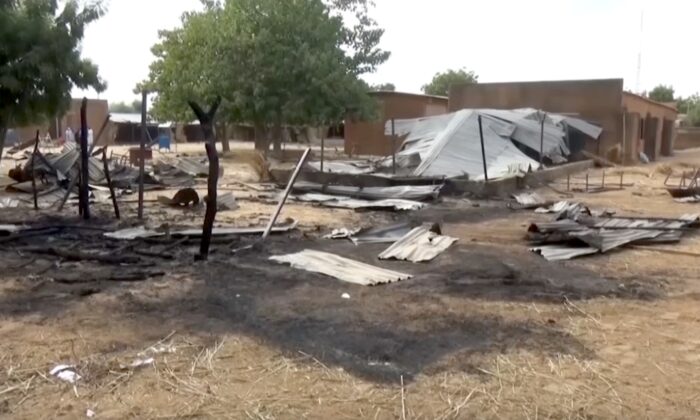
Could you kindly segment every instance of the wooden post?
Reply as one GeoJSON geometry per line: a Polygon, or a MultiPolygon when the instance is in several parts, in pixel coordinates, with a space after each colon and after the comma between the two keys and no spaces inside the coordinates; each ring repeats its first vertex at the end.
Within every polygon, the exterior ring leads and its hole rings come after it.
{"type": "Polygon", "coordinates": [[[80,178],[81,182],[80,187],[80,194],[81,212],[84,219],[86,220],[90,219],[89,200],[89,161],[88,138],[88,129],[86,113],[87,109],[87,98],[83,98],[80,112],[81,116],[81,134],[80,145],[81,157],[80,178]]]}
{"type": "Polygon", "coordinates": [[[393,117],[391,120],[391,134],[392,156],[392,173],[396,175],[396,154],[395,133],[395,120],[393,117]]]}
{"type": "Polygon", "coordinates": [[[142,93],[141,116],[141,129],[140,148],[139,171],[138,209],[138,218],[143,220],[144,214],[144,205],[143,201],[144,197],[145,161],[145,146],[147,139],[147,101],[148,93],[144,90],[142,93]]]}
{"type": "Polygon", "coordinates": [[[200,246],[200,253],[194,258],[204,261],[208,259],[209,250],[211,242],[213,227],[217,211],[217,188],[219,172],[219,159],[216,147],[216,140],[213,130],[214,118],[222,99],[219,96],[214,102],[208,112],[204,112],[199,105],[192,101],[188,101],[190,106],[200,122],[200,123],[206,142],[205,146],[209,162],[208,187],[208,194],[206,202],[206,211],[203,226],[202,240],[200,246]]]}
{"type": "Polygon", "coordinates": [[[485,147],[484,140],[482,122],[482,118],[479,114],[478,119],[479,131],[481,144],[481,148],[483,164],[484,176],[485,182],[488,182],[487,164],[486,160],[485,147]]]}
{"type": "Polygon", "coordinates": [[[546,112],[542,117],[541,122],[541,128],[540,149],[540,156],[539,165],[540,163],[539,169],[542,170],[543,168],[543,152],[544,134],[544,130],[545,120],[547,116],[546,112]]]}
{"type": "Polygon", "coordinates": [[[40,130],[36,130],[35,145],[31,160],[31,169],[32,187],[33,195],[34,209],[38,211],[39,210],[38,203],[38,199],[36,183],[35,160],[37,156],[40,137],[40,130]]]}
{"type": "Polygon", "coordinates": [[[321,151],[320,170],[322,174],[324,171],[324,167],[325,147],[325,136],[322,132],[321,139],[321,151]]]}
{"type": "Polygon", "coordinates": [[[113,185],[111,181],[111,176],[109,170],[108,162],[106,153],[107,145],[102,150],[102,155],[103,165],[105,176],[110,192],[111,198],[113,205],[116,219],[120,219],[120,213],[115,193],[113,185]]]}
{"type": "Polygon", "coordinates": [[[289,180],[287,186],[283,195],[279,202],[277,207],[270,220],[263,234],[262,239],[263,241],[269,236],[276,221],[289,195],[298,176],[301,171],[308,156],[311,150],[310,148],[307,148],[302,156],[299,161],[294,171],[289,180]]]}
{"type": "Polygon", "coordinates": [[[585,191],[588,192],[589,188],[589,174],[590,173],[586,172],[586,178],[585,176],[586,181],[585,186],[585,191]]]}
{"type": "Polygon", "coordinates": [[[567,191],[570,191],[570,174],[567,173],[567,191]]]}
{"type": "Polygon", "coordinates": [[[58,212],[62,211],[72,191],[75,187],[79,180],[80,176],[80,162],[75,162],[77,163],[73,166],[77,166],[78,168],[79,175],[71,180],[68,186],[68,188],[58,208],[58,212]]]}
{"type": "Polygon", "coordinates": [[[100,129],[97,134],[97,136],[93,138],[93,143],[90,147],[89,153],[91,156],[95,148],[101,137],[106,129],[112,115],[108,114],[107,115],[100,129]]]}
{"type": "Polygon", "coordinates": [[[605,186],[605,170],[603,170],[602,175],[602,187],[604,190],[605,186]]]}
{"type": "Polygon", "coordinates": [[[623,179],[624,173],[622,170],[620,173],[620,188],[622,191],[623,187],[623,179]]]}

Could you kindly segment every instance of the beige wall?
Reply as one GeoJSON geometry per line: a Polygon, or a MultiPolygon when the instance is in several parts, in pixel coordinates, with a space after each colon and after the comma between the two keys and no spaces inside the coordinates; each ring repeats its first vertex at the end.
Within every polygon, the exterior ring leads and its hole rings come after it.
{"type": "Polygon", "coordinates": [[[694,148],[700,148],[700,128],[689,127],[678,128],[674,146],[676,150],[680,150],[694,148]]]}
{"type": "Polygon", "coordinates": [[[676,109],[666,104],[659,103],[632,93],[624,92],[622,106],[625,112],[637,114],[640,116],[639,125],[639,137],[644,139],[644,144],[643,149],[645,153],[651,160],[655,160],[662,156],[671,156],[675,139],[675,131],[673,127],[677,118],[678,113],[676,109]]]}

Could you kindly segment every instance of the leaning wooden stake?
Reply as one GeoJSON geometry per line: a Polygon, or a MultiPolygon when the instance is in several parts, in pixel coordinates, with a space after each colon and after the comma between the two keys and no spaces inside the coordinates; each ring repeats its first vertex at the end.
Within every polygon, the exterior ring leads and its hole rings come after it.
{"type": "Polygon", "coordinates": [[[111,198],[113,205],[116,219],[120,219],[120,213],[113,185],[111,180],[111,176],[109,170],[109,168],[106,151],[107,147],[106,145],[102,150],[102,155],[103,165],[105,176],[110,192],[111,198]]]}
{"type": "Polygon", "coordinates": [[[264,232],[262,238],[262,242],[269,236],[278,217],[291,191],[296,180],[310,153],[311,149],[307,148],[302,156],[299,161],[293,173],[288,182],[287,186],[283,195],[279,202],[277,207],[270,220],[264,232]]]}
{"type": "Polygon", "coordinates": [[[204,112],[198,104],[192,101],[188,101],[190,106],[200,122],[206,143],[206,150],[209,163],[208,186],[208,196],[206,202],[206,211],[203,226],[203,232],[199,255],[195,258],[198,260],[207,260],[211,241],[212,232],[217,210],[217,188],[219,172],[219,162],[218,153],[216,147],[216,141],[213,130],[214,118],[220,104],[222,98],[218,97],[214,102],[208,112],[204,112]]]}
{"type": "Polygon", "coordinates": [[[81,183],[80,186],[80,196],[81,212],[80,212],[85,220],[90,219],[89,200],[89,189],[88,185],[89,181],[89,161],[88,138],[88,130],[86,113],[87,111],[87,98],[84,98],[82,102],[80,113],[81,117],[81,127],[80,150],[81,161],[80,174],[81,183]]]}
{"type": "Polygon", "coordinates": [[[139,176],[138,205],[138,218],[143,220],[144,212],[144,203],[143,205],[144,194],[145,161],[145,145],[148,133],[146,124],[147,114],[147,91],[142,92],[141,123],[140,153],[139,164],[139,176]]]}
{"type": "Polygon", "coordinates": [[[38,129],[36,132],[35,145],[31,160],[31,169],[32,187],[34,207],[35,210],[39,210],[38,204],[38,200],[36,184],[35,159],[38,152],[38,150],[40,133],[38,129]]]}

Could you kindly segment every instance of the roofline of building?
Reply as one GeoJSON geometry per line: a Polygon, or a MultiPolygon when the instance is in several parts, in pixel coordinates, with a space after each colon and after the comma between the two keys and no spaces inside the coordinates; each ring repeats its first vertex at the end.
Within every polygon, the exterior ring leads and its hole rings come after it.
{"type": "Polygon", "coordinates": [[[593,79],[573,79],[551,80],[541,80],[519,81],[491,82],[486,82],[470,83],[468,82],[455,84],[454,86],[477,85],[502,85],[525,84],[557,83],[564,83],[587,82],[617,82],[624,83],[624,79],[620,78],[595,78],[593,79]]]}
{"type": "Polygon", "coordinates": [[[661,102],[655,101],[646,97],[630,92],[626,91],[623,91],[623,95],[625,95],[637,98],[654,105],[666,108],[675,112],[678,113],[678,109],[674,107],[667,104],[661,102]]]}
{"type": "Polygon", "coordinates": [[[450,99],[447,96],[431,95],[415,93],[403,92],[384,90],[379,90],[375,91],[370,91],[369,94],[372,95],[381,94],[386,95],[409,96],[414,97],[429,98],[447,101],[450,99]]]}

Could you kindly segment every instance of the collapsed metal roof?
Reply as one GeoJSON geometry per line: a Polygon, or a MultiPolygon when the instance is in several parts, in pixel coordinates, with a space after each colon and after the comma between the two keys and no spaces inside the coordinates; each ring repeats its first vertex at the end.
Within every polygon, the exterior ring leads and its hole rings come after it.
{"type": "Polygon", "coordinates": [[[412,277],[411,275],[385,269],[360,262],[329,253],[307,249],[298,253],[286,255],[273,256],[269,259],[273,261],[289,264],[294,268],[322,274],[350,283],[368,286],[390,283],[408,279],[412,277]]]}
{"type": "MultiPolygon", "coordinates": [[[[478,120],[481,116],[486,166],[489,178],[498,178],[537,167],[538,163],[518,148],[516,144],[539,155],[542,146],[543,155],[554,162],[564,162],[571,152],[568,142],[567,129],[572,127],[597,140],[602,131],[594,125],[573,117],[549,114],[532,109],[498,110],[487,109],[464,109],[454,113],[414,119],[387,121],[384,134],[406,136],[401,148],[397,155],[397,164],[405,169],[410,169],[415,176],[443,176],[452,177],[468,175],[470,179],[484,180],[484,166],[478,120]]],[[[384,166],[391,165],[391,157],[383,162],[384,166]]]]}

